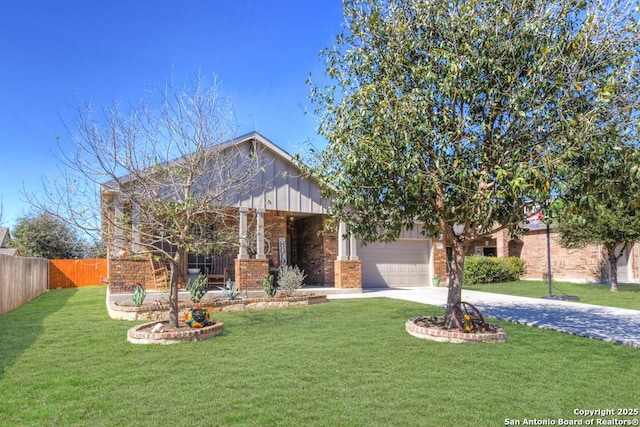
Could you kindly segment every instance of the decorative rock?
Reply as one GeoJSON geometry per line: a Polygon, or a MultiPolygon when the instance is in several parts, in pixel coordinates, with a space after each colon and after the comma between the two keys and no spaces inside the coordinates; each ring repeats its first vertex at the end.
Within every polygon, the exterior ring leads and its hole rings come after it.
{"type": "Polygon", "coordinates": [[[157,323],[151,330],[152,333],[160,333],[164,331],[164,327],[162,323],[157,323]]]}

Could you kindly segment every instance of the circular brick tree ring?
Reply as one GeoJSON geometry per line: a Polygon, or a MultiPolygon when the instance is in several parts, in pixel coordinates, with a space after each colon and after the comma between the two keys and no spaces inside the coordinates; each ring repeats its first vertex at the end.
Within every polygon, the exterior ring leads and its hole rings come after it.
{"type": "Polygon", "coordinates": [[[191,328],[183,324],[182,327],[172,330],[168,327],[170,321],[164,320],[151,322],[139,325],[128,330],[127,337],[128,341],[135,344],[172,344],[189,341],[200,341],[210,339],[222,334],[224,328],[224,324],[220,322],[216,322],[210,325],[199,328],[191,328]],[[162,332],[156,330],[161,328],[156,325],[161,325],[162,332]]]}
{"type": "Polygon", "coordinates": [[[485,332],[468,333],[462,332],[457,329],[446,329],[444,326],[445,321],[444,317],[439,317],[431,316],[429,317],[421,316],[407,320],[405,326],[408,333],[415,337],[428,340],[440,342],[461,343],[489,342],[498,343],[506,342],[506,332],[499,326],[487,323],[485,332]]]}

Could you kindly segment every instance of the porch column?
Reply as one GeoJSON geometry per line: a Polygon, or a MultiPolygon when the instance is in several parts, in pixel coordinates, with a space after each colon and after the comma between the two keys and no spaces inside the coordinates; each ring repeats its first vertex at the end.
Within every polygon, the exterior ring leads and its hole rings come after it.
{"type": "Polygon", "coordinates": [[[338,233],[338,255],[337,260],[346,260],[348,259],[347,236],[346,238],[347,232],[347,224],[341,221],[339,224],[338,233]]]}
{"type": "Polygon", "coordinates": [[[114,246],[117,252],[117,253],[110,255],[113,257],[119,256],[124,250],[124,232],[122,227],[124,220],[124,204],[120,198],[116,197],[114,201],[114,232],[115,236],[114,241],[114,246]]]}
{"type": "Polygon", "coordinates": [[[133,254],[138,254],[140,251],[140,232],[139,227],[140,209],[139,205],[135,204],[132,207],[132,213],[131,211],[132,219],[131,218],[132,226],[132,231],[131,229],[132,237],[132,245],[131,249],[133,254]]]}
{"type": "Polygon", "coordinates": [[[239,240],[240,246],[238,255],[237,259],[248,259],[249,257],[247,250],[246,242],[247,238],[247,218],[248,208],[242,206],[239,210],[239,240]]]}
{"type": "Polygon", "coordinates": [[[257,227],[256,250],[256,259],[265,259],[266,257],[264,250],[264,219],[265,211],[263,208],[259,208],[257,212],[257,227]]]}
{"type": "Polygon", "coordinates": [[[349,260],[357,260],[359,259],[357,255],[357,240],[355,236],[351,232],[349,235],[349,244],[350,248],[349,260]]]}
{"type": "Polygon", "coordinates": [[[339,226],[338,245],[338,256],[334,264],[334,283],[336,288],[362,288],[362,267],[361,262],[357,256],[357,244],[355,236],[351,233],[346,223],[340,222],[339,226]]]}

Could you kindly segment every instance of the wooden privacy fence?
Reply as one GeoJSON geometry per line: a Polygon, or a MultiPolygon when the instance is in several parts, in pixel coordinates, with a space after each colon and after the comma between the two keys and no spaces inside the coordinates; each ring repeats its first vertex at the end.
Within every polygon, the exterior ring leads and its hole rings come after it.
{"type": "Polygon", "coordinates": [[[40,258],[17,257],[5,255],[0,255],[0,314],[3,314],[35,298],[43,293],[47,290],[49,281],[49,260],[40,258]]]}
{"type": "Polygon", "coordinates": [[[95,258],[93,259],[76,259],[50,260],[50,289],[90,286],[99,285],[103,284],[100,280],[108,278],[107,259],[95,258]]]}

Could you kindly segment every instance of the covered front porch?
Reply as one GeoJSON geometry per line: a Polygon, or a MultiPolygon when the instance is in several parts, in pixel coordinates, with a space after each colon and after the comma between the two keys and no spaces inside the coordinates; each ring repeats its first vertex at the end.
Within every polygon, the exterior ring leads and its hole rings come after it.
{"type": "MultiPolygon", "coordinates": [[[[261,291],[265,275],[276,275],[280,267],[296,265],[306,273],[305,285],[310,288],[362,288],[361,265],[356,253],[357,244],[354,238],[348,234],[346,225],[342,224],[337,232],[325,231],[327,215],[298,212],[239,208],[237,214],[238,245],[219,253],[201,254],[189,253],[182,266],[179,287],[184,290],[188,283],[200,274],[208,276],[208,290],[217,290],[217,286],[223,286],[227,280],[235,281],[239,289],[246,291],[261,291]]],[[[129,293],[138,282],[149,290],[162,290],[154,276],[154,263],[148,255],[127,254],[109,259],[109,280],[110,292],[114,294],[129,293]]],[[[170,274],[167,267],[165,274],[170,274]]]]}

